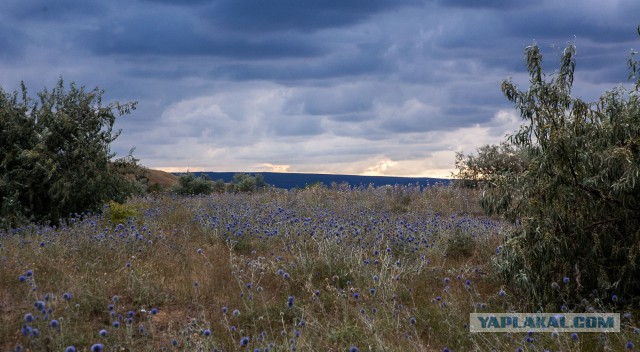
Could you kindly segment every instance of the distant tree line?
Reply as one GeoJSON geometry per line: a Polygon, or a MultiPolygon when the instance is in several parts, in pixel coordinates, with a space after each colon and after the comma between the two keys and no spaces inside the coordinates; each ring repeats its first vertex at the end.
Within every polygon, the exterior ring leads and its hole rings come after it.
{"type": "Polygon", "coordinates": [[[202,174],[196,177],[193,173],[187,173],[180,176],[178,180],[178,184],[173,187],[171,191],[180,195],[193,195],[229,192],[233,193],[244,192],[255,192],[269,187],[264,180],[263,175],[259,174],[252,175],[245,173],[235,173],[230,183],[226,183],[221,178],[213,182],[206,174],[202,174]]]}
{"type": "Polygon", "coordinates": [[[640,63],[632,53],[628,59],[629,79],[634,83],[632,88],[617,87],[603,94],[597,102],[589,103],[570,96],[574,77],[576,49],[572,44],[564,49],[559,69],[548,79],[542,68],[543,58],[537,45],[526,47],[525,54],[530,86],[522,91],[510,79],[502,82],[502,91],[519,112],[524,123],[518,131],[501,144],[479,148],[476,154],[458,154],[456,160],[458,185],[482,187],[482,207],[490,214],[500,214],[520,224],[497,251],[496,267],[507,283],[530,294],[540,307],[569,298],[596,298],[611,302],[613,296],[640,302],[640,184],[640,63]],[[560,292],[557,282],[568,281],[567,288],[560,292]]]}

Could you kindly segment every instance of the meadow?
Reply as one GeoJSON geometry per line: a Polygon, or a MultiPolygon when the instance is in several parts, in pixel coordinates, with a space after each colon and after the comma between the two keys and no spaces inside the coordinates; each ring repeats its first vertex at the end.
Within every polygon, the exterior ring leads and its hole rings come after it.
{"type": "Polygon", "coordinates": [[[272,190],[250,193],[228,193],[186,197],[162,194],[133,198],[123,205],[111,203],[99,214],[76,214],[58,226],[30,226],[0,232],[0,351],[453,351],[615,351],[640,347],[636,315],[623,307],[603,306],[593,301],[556,309],[615,311],[625,316],[621,333],[585,333],[473,334],[468,331],[469,312],[524,312],[528,298],[509,289],[493,272],[492,261],[513,224],[484,216],[478,204],[478,191],[438,185],[422,190],[418,187],[323,187],[319,185],[296,191],[272,190]]]}

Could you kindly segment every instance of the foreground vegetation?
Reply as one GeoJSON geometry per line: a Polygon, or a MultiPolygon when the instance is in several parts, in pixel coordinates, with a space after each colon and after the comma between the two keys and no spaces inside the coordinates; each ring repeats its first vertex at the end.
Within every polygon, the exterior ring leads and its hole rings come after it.
{"type": "MultiPolygon", "coordinates": [[[[470,334],[467,326],[470,312],[520,312],[527,299],[501,283],[492,270],[491,259],[512,226],[480,215],[477,191],[439,186],[422,191],[417,187],[396,187],[355,189],[345,186],[330,189],[319,186],[293,192],[275,190],[253,193],[227,193],[193,197],[153,196],[135,198],[123,205],[112,203],[101,215],[81,214],[58,227],[29,226],[0,233],[0,311],[0,350],[13,350],[19,345],[30,351],[64,351],[67,346],[86,351],[104,346],[105,351],[211,350],[392,351],[544,350],[620,350],[629,343],[640,344],[634,313],[625,311],[624,328],[620,334],[534,334],[470,334]]],[[[569,311],[620,311],[620,307],[585,301],[583,306],[569,306],[569,311]]]]}

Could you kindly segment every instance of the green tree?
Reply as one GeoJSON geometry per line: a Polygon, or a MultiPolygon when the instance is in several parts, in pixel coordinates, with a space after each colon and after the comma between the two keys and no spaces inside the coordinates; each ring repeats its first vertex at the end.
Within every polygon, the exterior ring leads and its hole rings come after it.
{"type": "Polygon", "coordinates": [[[206,174],[202,174],[197,177],[192,173],[189,172],[185,174],[180,176],[178,180],[178,184],[171,190],[180,195],[190,195],[209,194],[213,192],[214,188],[214,184],[206,174]]]}
{"type": "Polygon", "coordinates": [[[135,109],[136,102],[121,104],[117,102],[102,106],[103,91],[96,88],[88,91],[71,83],[67,90],[61,78],[56,87],[51,90],[45,89],[37,94],[37,99],[29,97],[25,84],[21,85],[21,100],[18,92],[8,93],[0,88],[0,220],[0,227],[18,226],[30,221],[43,222],[56,222],[72,213],[99,210],[105,202],[112,199],[121,200],[140,187],[135,185],[135,176],[124,176],[137,160],[131,156],[112,162],[115,154],[110,151],[110,145],[119,135],[121,131],[114,131],[113,126],[117,117],[128,114],[135,109]]]}
{"type": "MultiPolygon", "coordinates": [[[[473,170],[488,182],[482,200],[483,207],[490,213],[502,214],[512,219],[521,218],[521,224],[505,242],[496,258],[497,269],[508,283],[529,293],[539,307],[559,301],[569,291],[576,299],[593,295],[605,298],[615,294],[621,297],[637,297],[640,292],[640,216],[640,88],[639,65],[633,54],[629,57],[630,78],[636,81],[633,89],[618,87],[607,92],[594,104],[571,97],[575,65],[575,47],[570,44],[563,52],[559,70],[548,80],[543,72],[542,55],[537,45],[527,46],[525,53],[530,82],[529,89],[521,90],[510,80],[503,81],[502,90],[519,111],[524,123],[518,132],[508,138],[509,148],[522,152],[522,160],[501,171],[479,169],[473,170]],[[566,288],[557,288],[563,277],[571,278],[566,288]]],[[[463,166],[475,168],[475,164],[466,162],[463,166]]],[[[469,174],[466,169],[460,175],[469,174]]]]}
{"type": "Polygon", "coordinates": [[[244,173],[236,173],[233,177],[231,183],[228,188],[230,192],[253,192],[257,190],[266,188],[267,185],[262,174],[251,175],[244,173]]]}

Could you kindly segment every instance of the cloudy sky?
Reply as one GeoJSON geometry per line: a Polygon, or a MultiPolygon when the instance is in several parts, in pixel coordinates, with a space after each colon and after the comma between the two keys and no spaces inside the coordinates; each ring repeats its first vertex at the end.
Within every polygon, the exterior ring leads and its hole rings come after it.
{"type": "Polygon", "coordinates": [[[1,0],[0,5],[0,85],[7,91],[17,90],[22,79],[32,93],[55,84],[59,77],[90,88],[104,88],[106,101],[139,101],[138,110],[117,122],[123,132],[112,148],[122,156],[132,147],[144,166],[172,171],[275,171],[443,177],[451,174],[456,150],[470,152],[482,144],[498,142],[520,125],[519,118],[499,89],[501,80],[510,77],[526,89],[523,49],[535,41],[542,48],[547,70],[552,73],[567,41],[575,42],[578,53],[574,95],[593,101],[603,92],[627,81],[626,60],[631,49],[640,49],[636,27],[640,22],[640,1],[634,0],[259,0],[1,0]]]}

